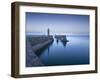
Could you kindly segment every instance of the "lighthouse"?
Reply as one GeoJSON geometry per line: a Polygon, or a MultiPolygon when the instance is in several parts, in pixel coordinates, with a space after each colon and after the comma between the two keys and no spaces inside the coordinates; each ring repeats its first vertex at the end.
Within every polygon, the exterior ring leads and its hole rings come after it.
{"type": "Polygon", "coordinates": [[[47,31],[47,35],[50,36],[50,29],[48,27],[47,31]]]}

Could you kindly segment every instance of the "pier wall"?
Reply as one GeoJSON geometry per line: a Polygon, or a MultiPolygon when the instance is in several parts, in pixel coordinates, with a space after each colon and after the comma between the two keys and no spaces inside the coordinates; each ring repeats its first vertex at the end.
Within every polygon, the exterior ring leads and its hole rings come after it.
{"type": "Polygon", "coordinates": [[[39,66],[43,66],[43,63],[41,61],[32,49],[32,47],[29,41],[27,41],[26,44],[27,45],[26,48],[26,67],[32,67],[39,66]]]}
{"type": "Polygon", "coordinates": [[[53,41],[53,37],[51,36],[46,36],[48,37],[44,36],[40,36],[36,37],[37,36],[33,37],[35,36],[31,37],[33,36],[29,37],[27,37],[26,40],[26,66],[28,67],[39,66],[43,66],[44,65],[36,54],[36,51],[41,50],[39,49],[43,48],[48,45],[52,43],[53,41]]]}

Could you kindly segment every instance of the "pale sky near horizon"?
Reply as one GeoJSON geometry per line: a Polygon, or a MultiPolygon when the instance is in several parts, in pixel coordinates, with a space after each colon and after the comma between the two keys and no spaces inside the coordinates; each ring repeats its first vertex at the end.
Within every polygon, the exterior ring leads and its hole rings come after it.
{"type": "Polygon", "coordinates": [[[46,32],[48,28],[50,29],[50,33],[56,34],[57,33],[62,33],[77,34],[89,34],[89,15],[81,15],[65,14],[58,14],[42,13],[36,13],[26,12],[26,32],[29,33],[46,33],[46,32]]]}

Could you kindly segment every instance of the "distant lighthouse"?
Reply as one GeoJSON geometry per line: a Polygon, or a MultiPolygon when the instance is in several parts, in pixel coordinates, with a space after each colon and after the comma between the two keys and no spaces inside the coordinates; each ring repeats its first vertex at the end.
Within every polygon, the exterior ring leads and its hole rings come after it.
{"type": "Polygon", "coordinates": [[[48,27],[47,31],[47,35],[50,36],[50,29],[48,27]]]}

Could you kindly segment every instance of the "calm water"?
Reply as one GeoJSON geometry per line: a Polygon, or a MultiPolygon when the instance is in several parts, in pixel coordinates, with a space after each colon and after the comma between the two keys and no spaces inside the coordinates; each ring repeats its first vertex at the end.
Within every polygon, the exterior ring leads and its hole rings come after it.
{"type": "Polygon", "coordinates": [[[56,41],[58,40],[54,39],[54,42],[46,48],[43,50],[39,52],[37,52],[38,55],[41,60],[45,66],[49,66],[60,65],[74,65],[85,64],[89,64],[89,37],[78,37],[72,36],[74,37],[68,37],[66,38],[70,41],[66,43],[62,43],[61,41],[56,41]]]}

